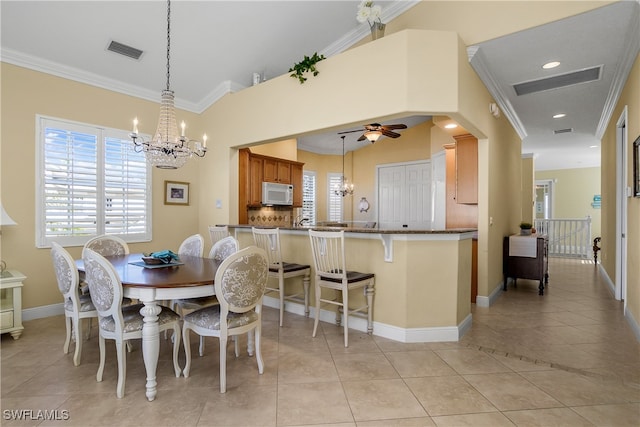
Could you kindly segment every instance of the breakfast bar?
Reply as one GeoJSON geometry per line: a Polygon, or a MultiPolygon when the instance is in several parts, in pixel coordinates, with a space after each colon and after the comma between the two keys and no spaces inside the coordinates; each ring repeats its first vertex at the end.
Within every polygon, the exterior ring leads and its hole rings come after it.
{"type": "MultiPolygon", "coordinates": [[[[374,327],[373,334],[401,342],[422,342],[457,341],[471,325],[471,282],[472,240],[476,233],[474,229],[419,230],[402,229],[398,230],[352,227],[309,226],[305,227],[280,227],[283,257],[296,263],[313,265],[308,233],[309,229],[325,231],[345,230],[345,248],[348,260],[349,269],[375,273],[375,294],[373,314],[374,327]]],[[[229,225],[230,232],[234,234],[242,247],[254,244],[250,224],[229,225]]],[[[321,307],[320,320],[333,323],[336,314],[321,307]]],[[[354,329],[366,331],[366,321],[355,317],[349,324],[354,329]]],[[[305,310],[288,304],[286,310],[301,314],[305,310]]],[[[354,305],[365,295],[354,295],[354,305]]],[[[269,299],[265,297],[265,305],[270,305],[269,299]]],[[[316,316],[313,308],[311,316],[316,316]]],[[[314,301],[313,294],[309,300],[314,301]]]]}

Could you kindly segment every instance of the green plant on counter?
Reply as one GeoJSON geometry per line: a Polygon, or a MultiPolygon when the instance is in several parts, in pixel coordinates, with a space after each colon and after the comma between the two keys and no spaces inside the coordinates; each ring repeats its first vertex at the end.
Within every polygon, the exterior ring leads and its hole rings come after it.
{"type": "Polygon", "coordinates": [[[324,55],[318,55],[316,51],[311,57],[305,55],[303,60],[297,63],[295,63],[293,67],[288,70],[293,73],[289,77],[297,78],[300,82],[301,85],[308,79],[302,75],[306,72],[310,72],[313,73],[313,76],[317,76],[319,72],[316,67],[316,64],[320,61],[326,59],[324,55]]]}
{"type": "Polygon", "coordinates": [[[525,222],[521,222],[520,224],[520,228],[523,229],[529,229],[533,228],[533,225],[531,223],[525,222]]]}

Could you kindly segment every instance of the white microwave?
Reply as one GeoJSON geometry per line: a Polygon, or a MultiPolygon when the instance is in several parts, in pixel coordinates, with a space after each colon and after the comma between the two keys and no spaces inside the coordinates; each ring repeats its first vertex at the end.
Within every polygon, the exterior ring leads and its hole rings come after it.
{"type": "Polygon", "coordinates": [[[262,205],[287,205],[289,206],[293,205],[293,185],[268,182],[262,182],[262,205]]]}

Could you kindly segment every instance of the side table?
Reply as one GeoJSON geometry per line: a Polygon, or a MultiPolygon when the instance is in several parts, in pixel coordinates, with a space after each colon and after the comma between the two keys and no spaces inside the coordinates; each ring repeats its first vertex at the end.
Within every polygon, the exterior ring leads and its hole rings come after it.
{"type": "Polygon", "coordinates": [[[0,303],[0,333],[10,333],[15,340],[19,339],[24,329],[22,322],[22,297],[21,293],[23,285],[23,281],[27,278],[21,273],[14,270],[10,270],[3,272],[0,281],[0,290],[1,294],[0,303]]]}

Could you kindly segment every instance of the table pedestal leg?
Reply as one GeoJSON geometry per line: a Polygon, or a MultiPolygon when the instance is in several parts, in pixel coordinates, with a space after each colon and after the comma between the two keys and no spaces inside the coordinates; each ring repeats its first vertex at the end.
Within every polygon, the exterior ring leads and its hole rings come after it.
{"type": "Polygon", "coordinates": [[[144,318],[144,323],[142,331],[142,349],[144,362],[147,376],[146,389],[146,396],[149,401],[153,401],[157,393],[157,387],[156,374],[159,355],[159,337],[158,316],[161,310],[154,299],[148,301],[142,300],[144,307],[139,311],[144,318]]]}

